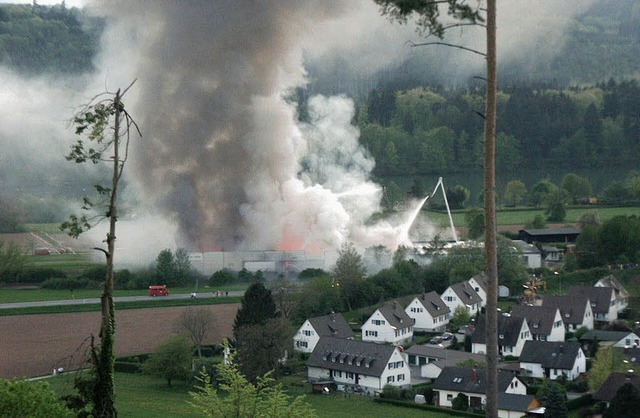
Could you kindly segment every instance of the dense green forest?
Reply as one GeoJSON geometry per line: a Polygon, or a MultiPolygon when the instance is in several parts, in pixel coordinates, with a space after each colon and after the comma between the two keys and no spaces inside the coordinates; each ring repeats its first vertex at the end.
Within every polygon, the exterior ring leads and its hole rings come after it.
{"type": "Polygon", "coordinates": [[[0,63],[23,74],[40,74],[44,73],[75,74],[93,70],[92,60],[98,50],[99,40],[103,27],[103,20],[88,17],[81,9],[66,7],[64,2],[54,6],[40,6],[35,1],[33,5],[0,4],[0,63]]]}
{"type": "MultiPolygon", "coordinates": [[[[635,80],[618,82],[612,80],[592,87],[556,89],[522,84],[504,87],[500,92],[498,106],[497,165],[499,173],[513,173],[522,168],[564,166],[567,172],[581,168],[607,167],[612,164],[632,167],[640,161],[640,87],[635,80]]],[[[376,159],[376,174],[383,177],[391,175],[416,175],[480,170],[482,166],[483,109],[483,89],[465,89],[447,90],[419,87],[409,90],[374,89],[362,105],[357,119],[361,129],[361,142],[376,159]]]]}

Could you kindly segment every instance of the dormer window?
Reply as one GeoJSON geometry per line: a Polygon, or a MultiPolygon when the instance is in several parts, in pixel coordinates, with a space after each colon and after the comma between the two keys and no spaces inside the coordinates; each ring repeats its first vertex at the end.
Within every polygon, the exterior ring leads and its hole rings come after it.
{"type": "Polygon", "coordinates": [[[504,334],[500,334],[499,337],[499,339],[504,339],[504,334]]]}
{"type": "Polygon", "coordinates": [[[538,328],[540,326],[538,325],[540,324],[537,323],[533,324],[534,329],[535,328],[538,328]]]}

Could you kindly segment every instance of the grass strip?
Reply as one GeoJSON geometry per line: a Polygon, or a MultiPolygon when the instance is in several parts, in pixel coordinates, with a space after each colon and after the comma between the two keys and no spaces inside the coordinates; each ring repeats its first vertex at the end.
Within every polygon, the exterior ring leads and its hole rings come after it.
{"type": "MultiPolygon", "coordinates": [[[[116,302],[116,309],[120,310],[127,309],[134,309],[183,306],[211,305],[233,303],[240,303],[241,297],[228,296],[223,298],[217,297],[207,298],[185,299],[165,300],[159,299],[125,302],[116,302]]],[[[100,303],[87,303],[89,304],[65,305],[58,305],[34,307],[12,308],[0,309],[0,316],[25,315],[47,314],[68,313],[87,312],[100,311],[100,303]]]]}

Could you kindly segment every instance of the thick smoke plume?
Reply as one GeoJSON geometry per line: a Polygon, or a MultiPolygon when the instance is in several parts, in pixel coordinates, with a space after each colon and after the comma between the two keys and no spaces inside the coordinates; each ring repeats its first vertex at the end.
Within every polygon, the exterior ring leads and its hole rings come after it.
{"type": "Polygon", "coordinates": [[[140,91],[134,113],[144,131],[144,140],[137,142],[132,151],[135,161],[128,180],[139,188],[146,202],[178,225],[182,245],[203,250],[224,249],[295,249],[320,250],[339,247],[345,241],[352,240],[362,247],[375,244],[397,247],[396,234],[390,226],[376,226],[376,237],[364,225],[379,208],[381,188],[368,179],[375,162],[358,144],[358,132],[352,125],[355,109],[352,101],[343,97],[315,97],[308,102],[309,123],[298,122],[297,109],[285,97],[306,82],[302,59],[302,43],[313,25],[344,13],[346,3],[339,1],[281,1],[241,2],[230,0],[210,2],[105,2],[106,11],[118,19],[120,26],[111,35],[129,31],[135,32],[138,58],[134,70],[140,91]]]}

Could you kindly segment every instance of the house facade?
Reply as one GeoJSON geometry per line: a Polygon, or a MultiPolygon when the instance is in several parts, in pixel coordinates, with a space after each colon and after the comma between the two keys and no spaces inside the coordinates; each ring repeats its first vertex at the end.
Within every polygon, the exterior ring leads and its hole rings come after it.
{"type": "Polygon", "coordinates": [[[387,384],[399,387],[410,387],[411,379],[410,371],[407,361],[399,348],[394,346],[361,341],[333,338],[321,338],[307,361],[308,378],[311,383],[322,381],[331,381],[339,385],[362,388],[368,392],[374,392],[382,389],[387,384]]]}
{"type": "Polygon", "coordinates": [[[567,292],[567,296],[572,297],[580,297],[588,299],[590,302],[595,322],[606,323],[610,323],[616,321],[618,317],[617,302],[614,289],[607,287],[583,286],[571,286],[567,292]]]}
{"type": "MultiPolygon", "coordinates": [[[[484,369],[475,369],[455,367],[445,367],[433,384],[434,398],[434,405],[442,407],[452,407],[452,402],[460,393],[464,394],[468,397],[470,407],[474,409],[483,409],[486,402],[486,374],[484,369]]],[[[504,393],[520,395],[526,395],[526,385],[516,376],[510,372],[498,370],[498,393],[504,393]]]]}
{"type": "Polygon", "coordinates": [[[584,296],[577,296],[571,297],[567,296],[545,295],[542,301],[542,307],[551,307],[559,309],[566,332],[574,332],[581,327],[585,327],[590,330],[594,328],[594,317],[590,301],[584,296]]]}
{"type": "Polygon", "coordinates": [[[528,375],[532,377],[549,379],[554,380],[565,375],[568,380],[574,380],[580,376],[580,374],[586,372],[586,357],[579,342],[526,341],[519,359],[521,368],[527,371],[528,375]]]}
{"type": "Polygon", "coordinates": [[[486,306],[487,296],[488,282],[488,278],[486,273],[482,272],[475,275],[470,279],[468,281],[469,285],[477,292],[480,297],[482,301],[480,306],[482,307],[486,306]]]}
{"type": "Polygon", "coordinates": [[[629,293],[616,277],[614,275],[610,275],[605,277],[598,280],[594,286],[597,287],[606,287],[614,289],[615,296],[616,300],[616,306],[618,314],[628,308],[629,300],[629,293]]]}
{"type": "Polygon", "coordinates": [[[514,305],[511,310],[511,317],[520,317],[526,319],[533,340],[548,341],[565,341],[565,328],[559,308],[542,306],[514,305]]]}
{"type": "Polygon", "coordinates": [[[426,331],[435,332],[444,330],[449,322],[451,316],[451,312],[449,308],[442,300],[436,292],[434,291],[415,297],[404,310],[408,316],[412,318],[414,322],[413,327],[414,331],[426,331]]]}
{"type": "Polygon", "coordinates": [[[307,319],[297,331],[293,338],[294,344],[294,350],[305,353],[311,353],[321,337],[329,337],[353,339],[354,334],[352,329],[344,318],[341,313],[333,313],[323,316],[307,319]]]}
{"type": "MultiPolygon", "coordinates": [[[[528,326],[527,321],[523,318],[513,317],[505,315],[498,315],[498,345],[499,355],[504,356],[519,356],[524,346],[525,341],[532,340],[532,335],[528,326]]],[[[486,354],[486,318],[484,315],[479,317],[477,325],[471,337],[472,347],[472,353],[481,354],[486,354]]]]}
{"type": "Polygon", "coordinates": [[[517,249],[524,264],[526,268],[533,269],[542,267],[542,253],[536,246],[526,242],[522,240],[512,240],[513,245],[517,249]]]}
{"type": "Polygon", "coordinates": [[[397,302],[392,302],[376,310],[361,327],[363,341],[367,341],[381,343],[388,343],[396,345],[402,344],[411,340],[413,336],[413,320],[397,302]]]}
{"type": "Polygon", "coordinates": [[[460,282],[450,286],[442,293],[441,298],[443,301],[449,308],[452,314],[455,313],[456,308],[460,306],[466,309],[469,314],[473,316],[480,310],[483,302],[481,298],[475,290],[470,286],[468,282],[460,282]]]}

